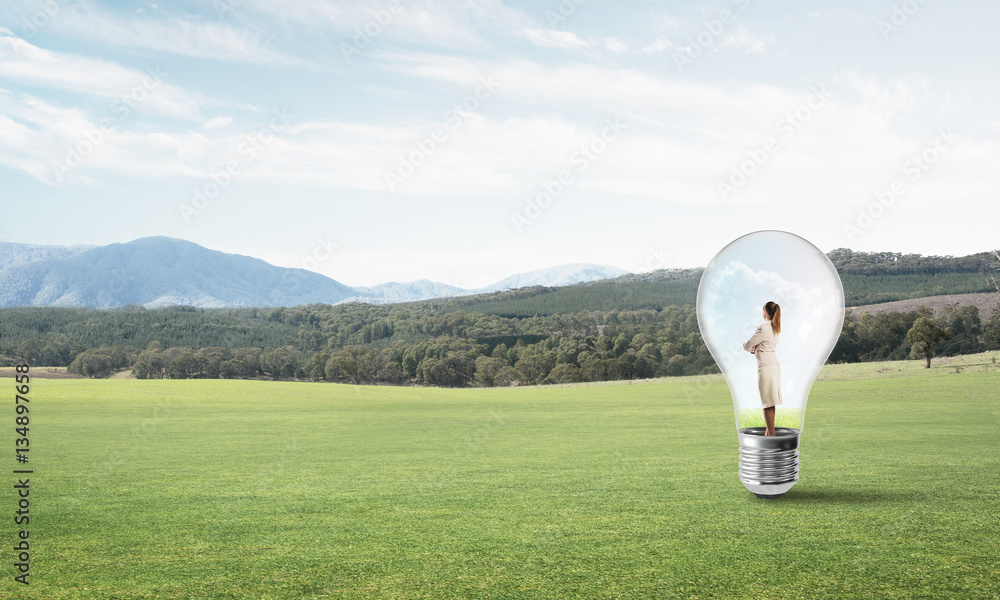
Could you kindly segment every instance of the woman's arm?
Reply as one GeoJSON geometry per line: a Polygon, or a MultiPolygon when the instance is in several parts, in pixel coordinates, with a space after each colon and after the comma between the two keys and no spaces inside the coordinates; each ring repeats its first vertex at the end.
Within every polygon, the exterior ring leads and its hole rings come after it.
{"type": "Polygon", "coordinates": [[[762,341],[764,337],[763,330],[763,326],[759,326],[756,330],[752,337],[744,344],[744,349],[749,352],[753,353],[757,345],[762,341]]]}

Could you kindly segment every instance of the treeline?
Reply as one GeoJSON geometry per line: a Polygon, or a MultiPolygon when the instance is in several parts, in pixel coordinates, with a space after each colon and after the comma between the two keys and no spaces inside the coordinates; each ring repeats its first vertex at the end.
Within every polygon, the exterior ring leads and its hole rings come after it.
{"type": "Polygon", "coordinates": [[[998,291],[997,282],[1000,278],[1000,255],[989,252],[980,253],[962,257],[940,256],[928,256],[890,252],[857,252],[847,249],[837,249],[827,254],[842,278],[847,306],[854,306],[948,294],[957,294],[998,291]]]}
{"type": "MultiPolygon", "coordinates": [[[[181,306],[152,309],[131,305],[113,309],[42,307],[24,307],[0,309],[0,351],[10,351],[28,340],[32,347],[59,339],[73,340],[67,344],[83,345],[88,348],[104,345],[122,345],[135,349],[144,349],[154,340],[167,347],[174,346],[204,347],[219,346],[233,348],[242,346],[275,347],[297,343],[299,326],[265,318],[269,309],[209,309],[181,306]]],[[[64,366],[62,362],[50,362],[48,355],[36,364],[64,366]]],[[[58,352],[68,351],[62,345],[58,352]]]]}
{"type": "MultiPolygon", "coordinates": [[[[658,271],[558,289],[540,286],[477,296],[388,305],[350,304],[261,309],[142,308],[134,305],[111,310],[68,308],[20,308],[0,310],[0,365],[26,360],[37,365],[68,366],[73,372],[98,377],[130,367],[137,377],[307,379],[364,383],[421,384],[455,386],[532,384],[685,375],[713,372],[717,370],[700,337],[693,306],[701,269],[658,271]]],[[[1000,258],[988,252],[960,258],[834,250],[829,256],[842,274],[849,305],[937,294],[995,289],[1000,258]]],[[[871,314],[848,319],[830,360],[836,362],[905,359],[913,353],[908,335],[917,319],[931,315],[926,309],[902,313],[871,314]]],[[[942,334],[930,347],[936,356],[968,353],[1000,348],[1000,311],[984,323],[974,307],[942,310],[934,320],[942,334]]]]}
{"type": "Polygon", "coordinates": [[[931,309],[924,307],[908,312],[873,313],[865,312],[857,317],[846,319],[839,340],[830,357],[830,362],[860,362],[890,360],[901,360],[915,357],[907,335],[919,318],[928,317],[945,332],[945,339],[932,345],[933,356],[952,356],[1000,349],[1000,310],[995,311],[989,321],[983,322],[976,306],[942,308],[935,317],[931,309]]]}
{"type": "Polygon", "coordinates": [[[572,313],[588,310],[604,311],[621,310],[659,310],[667,306],[694,306],[703,269],[657,270],[651,273],[626,275],[612,279],[554,288],[538,286],[497,294],[452,298],[430,301],[439,311],[454,311],[459,310],[512,317],[524,317],[572,313]]]}
{"type": "Polygon", "coordinates": [[[321,380],[354,383],[412,384],[455,387],[535,384],[630,379],[718,372],[700,336],[694,308],[671,307],[662,311],[619,311],[516,320],[496,316],[460,312],[435,315],[412,321],[394,313],[393,308],[356,305],[346,312],[322,305],[289,309],[274,309],[266,318],[302,325],[300,343],[279,348],[168,348],[154,342],[140,352],[120,345],[92,348],[79,353],[69,365],[69,371],[98,378],[128,365],[137,378],[252,378],[321,380]],[[425,337],[423,341],[404,341],[408,337],[425,337]]]}
{"type": "Polygon", "coordinates": [[[971,273],[955,273],[946,272],[934,274],[860,275],[848,273],[841,275],[845,291],[845,300],[848,306],[856,306],[950,294],[960,294],[996,291],[990,284],[986,274],[981,272],[971,273]]]}
{"type": "MultiPolygon", "coordinates": [[[[300,331],[314,326],[318,319],[337,320],[337,310],[347,318],[359,314],[367,320],[357,327],[373,329],[371,306],[346,304],[322,309],[323,315],[311,309],[303,322],[276,317],[273,309],[204,309],[184,306],[158,309],[128,306],[110,310],[32,307],[0,309],[0,352],[13,350],[21,343],[32,338],[64,338],[90,347],[119,344],[139,350],[156,340],[166,347],[279,347],[299,344],[300,331]]],[[[396,305],[377,317],[391,322],[396,334],[418,330],[404,323],[446,313],[476,313],[517,320],[620,311],[662,310],[668,306],[694,306],[702,269],[670,269],[557,288],[540,286],[473,296],[430,300],[396,305]]],[[[928,257],[885,252],[870,253],[839,249],[828,254],[837,267],[844,284],[847,306],[852,306],[928,296],[1000,290],[1000,255],[983,253],[962,257],[928,257]]],[[[396,336],[393,340],[419,341],[421,333],[407,338],[396,336]]],[[[290,308],[290,315],[302,313],[298,308],[290,308]]],[[[504,334],[520,326],[514,322],[504,334]]],[[[359,335],[356,343],[370,343],[359,335]]],[[[383,339],[383,334],[371,331],[374,337],[383,339]]],[[[338,340],[339,346],[356,340],[338,340]]],[[[352,326],[345,322],[342,331],[352,326]]]]}
{"type": "Polygon", "coordinates": [[[1000,265],[1000,257],[993,252],[984,252],[962,257],[944,256],[925,256],[918,254],[906,254],[894,252],[861,252],[843,248],[838,248],[826,254],[842,276],[846,274],[865,275],[932,275],[944,273],[996,273],[1000,265]]]}
{"type": "MultiPolygon", "coordinates": [[[[845,290],[845,297],[848,307],[939,295],[1000,291],[1000,255],[986,252],[963,257],[933,256],[887,252],[857,252],[847,249],[838,249],[827,254],[840,273],[845,290]]],[[[658,310],[669,305],[694,306],[703,269],[665,269],[559,288],[537,287],[523,289],[503,296],[485,295],[428,301],[438,312],[459,310],[515,317],[572,313],[588,310],[658,310]]]]}
{"type": "MultiPolygon", "coordinates": [[[[690,375],[719,372],[700,335],[694,307],[670,307],[664,310],[614,311],[516,319],[463,311],[417,316],[402,306],[354,305],[339,306],[317,305],[269,310],[258,316],[265,321],[298,329],[297,343],[271,347],[168,347],[155,340],[142,349],[121,344],[92,347],[64,339],[31,339],[21,343],[12,355],[37,365],[67,364],[70,372],[97,378],[129,368],[137,378],[227,378],[330,381],[363,384],[426,385],[454,387],[550,384],[690,375]]],[[[914,355],[908,335],[918,318],[933,316],[929,308],[906,312],[861,314],[847,319],[830,360],[834,362],[901,360],[914,355]]],[[[948,334],[931,346],[936,357],[1000,349],[1000,311],[983,323],[975,306],[943,308],[932,321],[948,334]]]]}

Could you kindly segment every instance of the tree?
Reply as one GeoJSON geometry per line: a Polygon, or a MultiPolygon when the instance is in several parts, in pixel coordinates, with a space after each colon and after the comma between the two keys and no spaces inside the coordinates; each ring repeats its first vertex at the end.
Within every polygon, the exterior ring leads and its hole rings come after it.
{"type": "Polygon", "coordinates": [[[405,373],[408,377],[415,377],[417,372],[417,367],[426,355],[427,347],[426,343],[422,342],[416,344],[405,351],[403,355],[402,366],[405,373]]]}
{"type": "Polygon", "coordinates": [[[493,358],[501,358],[505,361],[507,360],[507,356],[508,348],[505,343],[501,343],[493,349],[491,356],[493,358]]]}
{"type": "Polygon", "coordinates": [[[500,387],[509,387],[518,383],[518,372],[513,367],[509,366],[503,366],[497,373],[494,379],[495,386],[500,387]]]}
{"type": "Polygon", "coordinates": [[[671,357],[666,364],[665,374],[668,376],[683,376],[688,362],[687,357],[678,354],[671,357]]]}
{"type": "Polygon", "coordinates": [[[239,373],[238,377],[244,377],[248,378],[257,376],[261,373],[262,357],[262,350],[258,348],[241,348],[232,351],[232,360],[234,363],[229,366],[239,373]]]}
{"type": "Polygon", "coordinates": [[[523,383],[532,385],[541,383],[555,365],[556,360],[554,352],[546,352],[541,354],[523,354],[521,358],[515,363],[515,368],[520,375],[520,379],[523,383]]]}
{"type": "Polygon", "coordinates": [[[296,356],[298,352],[294,346],[286,346],[285,347],[273,349],[265,353],[262,358],[262,364],[263,370],[275,380],[283,378],[292,378],[296,377],[301,369],[299,365],[299,361],[296,356]]]}
{"type": "Polygon", "coordinates": [[[485,387],[494,387],[496,376],[503,367],[508,366],[505,354],[504,355],[493,358],[485,356],[479,356],[475,362],[475,371],[474,380],[477,385],[485,387]]]}
{"type": "Polygon", "coordinates": [[[856,341],[857,337],[855,324],[853,323],[848,310],[848,314],[845,320],[838,341],[830,355],[828,360],[832,363],[843,363],[858,362],[858,347],[856,341]]]}
{"type": "Polygon", "coordinates": [[[389,362],[378,372],[377,377],[378,381],[379,381],[391,384],[400,384],[406,379],[406,375],[401,366],[395,362],[389,362]]]}
{"type": "Polygon", "coordinates": [[[555,384],[574,383],[582,381],[582,373],[580,368],[572,364],[565,363],[555,366],[543,382],[546,384],[555,384]]]}
{"type": "Polygon", "coordinates": [[[233,379],[250,378],[254,376],[255,372],[246,362],[243,358],[235,356],[228,360],[222,361],[219,366],[220,377],[224,379],[233,379]]]}
{"type": "Polygon", "coordinates": [[[187,379],[193,377],[198,371],[198,362],[194,355],[194,351],[188,348],[180,348],[176,349],[171,349],[164,353],[165,358],[172,357],[166,365],[166,373],[169,378],[174,379],[187,379]],[[176,353],[170,351],[177,350],[176,353]]]}
{"type": "Polygon", "coordinates": [[[100,378],[107,377],[112,372],[112,358],[106,354],[102,354],[97,350],[89,350],[79,354],[69,366],[66,371],[83,375],[93,378],[100,378]]]}
{"type": "Polygon", "coordinates": [[[1000,349],[1000,303],[998,303],[995,309],[991,319],[983,328],[983,339],[984,349],[989,350],[993,350],[1000,349]]]}
{"type": "Polygon", "coordinates": [[[383,354],[377,349],[373,348],[364,353],[359,355],[357,359],[357,374],[360,383],[374,383],[377,379],[378,374],[384,366],[385,362],[383,354]]]}
{"type": "Polygon", "coordinates": [[[136,378],[141,379],[162,379],[164,374],[164,362],[161,350],[153,348],[151,343],[150,348],[141,352],[136,362],[133,366],[133,373],[136,378]]]}
{"type": "MultiPolygon", "coordinates": [[[[355,345],[343,349],[332,354],[331,359],[337,367],[334,371],[334,379],[338,375],[347,378],[350,383],[358,384],[363,383],[365,375],[365,368],[362,364],[367,350],[362,346],[355,345]]],[[[327,369],[328,373],[332,370],[328,365],[327,369]]]]}
{"type": "Polygon", "coordinates": [[[951,329],[944,329],[929,317],[919,317],[907,334],[907,338],[912,345],[911,356],[916,357],[922,356],[926,358],[926,368],[930,368],[934,345],[951,338],[951,329]]]}
{"type": "Polygon", "coordinates": [[[963,354],[974,354],[985,350],[982,338],[983,328],[978,308],[974,306],[960,306],[954,305],[942,308],[937,319],[939,325],[951,331],[952,336],[948,342],[938,349],[938,354],[948,356],[963,354]]]}
{"type": "Polygon", "coordinates": [[[195,358],[198,364],[199,377],[215,379],[220,378],[220,367],[221,363],[230,359],[232,355],[228,349],[219,347],[200,348],[195,353],[195,358]]]}
{"type": "Polygon", "coordinates": [[[421,362],[420,370],[422,371],[424,384],[428,385],[444,387],[458,387],[460,378],[450,363],[446,360],[429,357],[421,362]]]}
{"type": "Polygon", "coordinates": [[[1000,292],[1000,272],[1000,250],[994,250],[991,254],[996,257],[998,262],[990,261],[987,274],[987,279],[989,286],[1000,292]]]}
{"type": "Polygon", "coordinates": [[[322,353],[316,353],[308,360],[303,368],[304,372],[309,376],[309,378],[315,381],[323,380],[326,376],[325,367],[330,358],[330,353],[324,352],[322,353]]]}

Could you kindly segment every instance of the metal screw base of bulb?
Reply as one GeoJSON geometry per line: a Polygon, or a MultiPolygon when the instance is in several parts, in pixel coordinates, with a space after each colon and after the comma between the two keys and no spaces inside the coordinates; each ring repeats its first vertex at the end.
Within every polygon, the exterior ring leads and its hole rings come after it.
{"type": "Polygon", "coordinates": [[[740,480],[746,488],[760,498],[771,499],[779,497],[790,489],[798,480],[799,463],[798,452],[800,431],[792,428],[775,428],[775,436],[765,436],[765,427],[739,429],[738,434],[740,448],[739,459],[739,470],[740,480]]]}

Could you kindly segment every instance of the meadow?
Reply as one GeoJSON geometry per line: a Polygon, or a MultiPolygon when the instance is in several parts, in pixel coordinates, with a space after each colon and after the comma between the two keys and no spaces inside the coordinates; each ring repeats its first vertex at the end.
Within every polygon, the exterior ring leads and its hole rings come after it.
{"type": "MultiPolygon", "coordinates": [[[[827,366],[812,390],[802,438],[801,480],[777,500],[757,499],[738,482],[736,432],[730,392],[719,375],[623,383],[492,389],[435,389],[227,380],[34,380],[31,396],[31,585],[14,583],[14,475],[4,484],[0,597],[49,599],[254,598],[1000,598],[1000,369],[997,352],[937,361],[926,370],[916,361],[827,366]]],[[[0,441],[13,454],[13,427],[6,427],[0,441]]],[[[0,378],[9,387],[8,418],[13,421],[13,380],[0,378]]]]}

